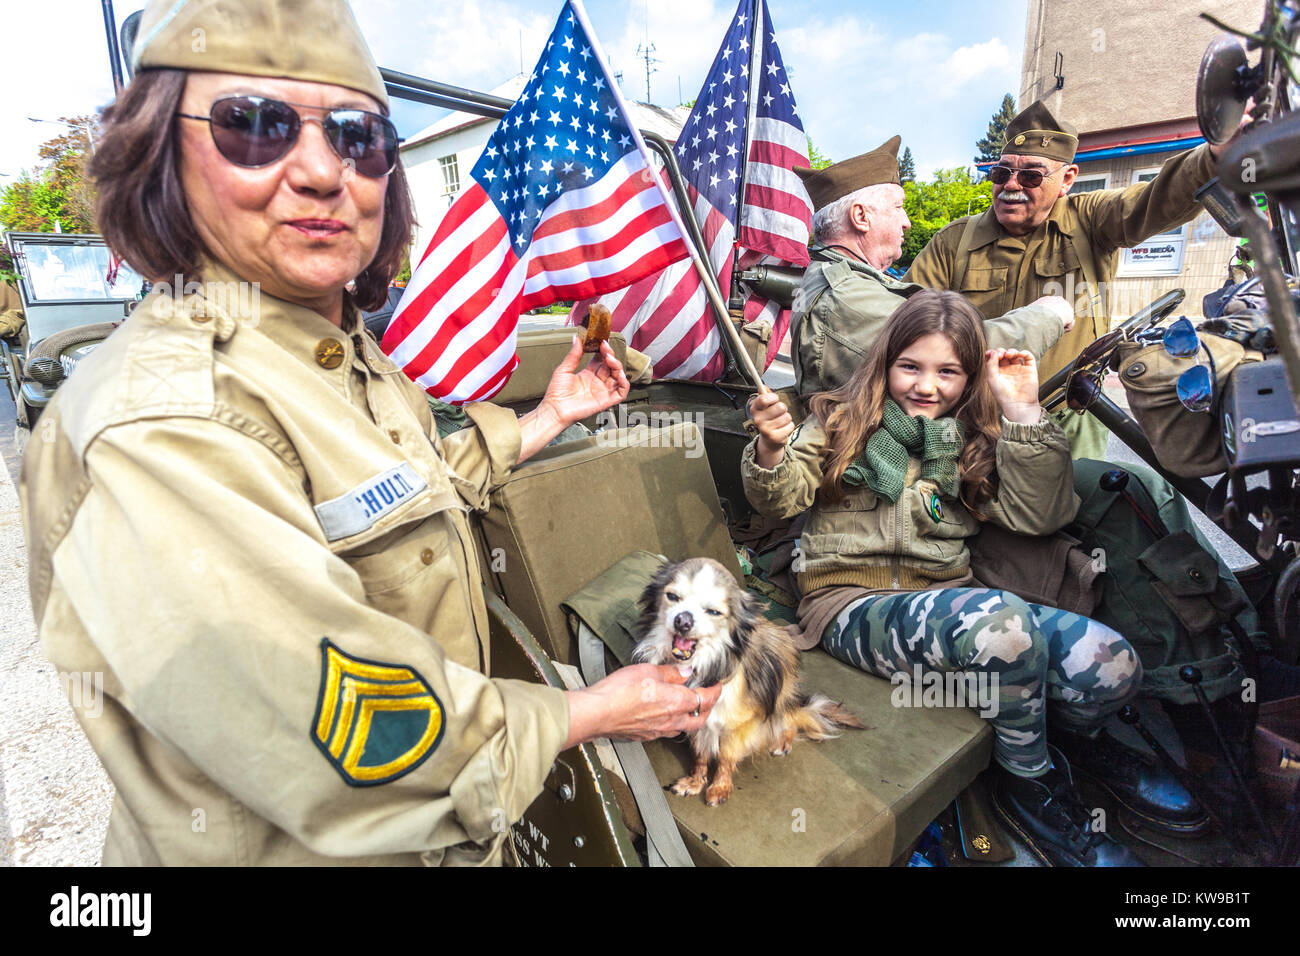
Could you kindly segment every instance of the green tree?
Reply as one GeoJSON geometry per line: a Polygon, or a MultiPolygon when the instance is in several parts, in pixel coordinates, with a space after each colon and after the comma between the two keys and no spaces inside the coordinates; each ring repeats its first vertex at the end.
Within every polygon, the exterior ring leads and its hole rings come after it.
{"type": "Polygon", "coordinates": [[[1016,114],[1016,105],[1010,93],[1004,95],[1000,109],[991,118],[986,136],[976,142],[978,153],[975,158],[976,163],[996,161],[1000,156],[1005,144],[1007,127],[1016,114]]]}
{"type": "Polygon", "coordinates": [[[818,170],[823,169],[833,164],[833,160],[821,153],[813,143],[810,137],[807,138],[808,143],[809,163],[811,169],[818,170]]]}
{"type": "Polygon", "coordinates": [[[992,184],[987,181],[979,182],[968,168],[939,169],[930,182],[909,181],[903,184],[905,195],[904,207],[912,224],[905,236],[902,256],[895,264],[896,269],[904,271],[935,234],[951,222],[967,215],[975,215],[987,209],[992,201],[992,184]]]}
{"type": "Polygon", "coordinates": [[[915,165],[910,147],[906,147],[899,163],[899,168],[900,180],[905,183],[915,181],[915,165]]]}
{"type": "Polygon", "coordinates": [[[71,127],[44,143],[39,150],[40,162],[33,173],[26,171],[0,193],[0,224],[13,231],[53,232],[56,224],[64,232],[97,232],[94,215],[95,192],[85,170],[93,148],[85,130],[97,131],[96,119],[92,116],[60,118],[71,127]]]}

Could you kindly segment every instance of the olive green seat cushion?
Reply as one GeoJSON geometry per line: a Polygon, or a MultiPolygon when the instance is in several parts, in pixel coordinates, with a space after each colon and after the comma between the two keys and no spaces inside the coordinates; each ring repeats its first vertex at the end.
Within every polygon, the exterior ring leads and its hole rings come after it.
{"type": "Polygon", "coordinates": [[[551,657],[568,664],[578,660],[560,603],[630,552],[646,549],[675,561],[695,556],[714,556],[740,580],[739,564],[720,509],[700,431],[692,422],[663,428],[636,427],[620,429],[547,448],[516,470],[504,485],[493,492],[489,511],[481,520],[490,583],[551,657]]]}
{"type": "MultiPolygon", "coordinates": [[[[619,656],[624,656],[635,624],[636,600],[663,555],[674,561],[699,556],[715,558],[741,579],[739,565],[722,517],[706,456],[686,454],[700,435],[692,423],[661,429],[631,428],[547,449],[516,471],[496,493],[481,525],[493,572],[490,580],[550,655],[567,663],[577,660],[563,603],[577,604],[589,627],[621,636],[619,656]],[[597,599],[582,606],[579,593],[590,587],[597,599]]],[[[733,797],[721,807],[708,807],[702,799],[666,795],[692,857],[701,865],[889,865],[988,763],[992,748],[992,729],[967,709],[893,707],[891,685],[815,650],[802,655],[806,687],[843,701],[870,726],[822,743],[798,741],[788,757],[756,756],[738,766],[733,797]]],[[[690,769],[693,760],[687,743],[658,741],[646,747],[660,782],[666,786],[690,769]]]]}
{"type": "MultiPolygon", "coordinates": [[[[898,858],[940,812],[987,767],[992,750],[992,728],[969,708],[902,708],[891,704],[892,684],[846,665],[818,649],[801,654],[805,687],[846,703],[869,727],[865,730],[847,730],[841,737],[824,742],[798,741],[784,758],[761,753],[740,764],[733,778],[734,794],[720,807],[708,807],[702,794],[691,798],[665,794],[696,865],[760,866],[779,865],[800,866],[833,865],[886,866],[898,858]]],[[[666,785],[690,771],[694,759],[687,743],[656,741],[646,747],[659,780],[666,785]]]]}

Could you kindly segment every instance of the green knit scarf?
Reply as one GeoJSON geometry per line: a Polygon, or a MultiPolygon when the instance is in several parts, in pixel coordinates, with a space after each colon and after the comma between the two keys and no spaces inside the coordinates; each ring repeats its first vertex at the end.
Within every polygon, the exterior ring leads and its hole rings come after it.
{"type": "Polygon", "coordinates": [[[844,472],[844,485],[855,487],[864,485],[891,501],[897,501],[903,489],[910,456],[922,461],[920,478],[935,481],[943,495],[954,498],[959,497],[960,483],[957,464],[964,442],[964,430],[960,422],[950,416],[932,420],[923,416],[908,417],[892,399],[886,398],[881,425],[869,438],[863,451],[844,472]]]}

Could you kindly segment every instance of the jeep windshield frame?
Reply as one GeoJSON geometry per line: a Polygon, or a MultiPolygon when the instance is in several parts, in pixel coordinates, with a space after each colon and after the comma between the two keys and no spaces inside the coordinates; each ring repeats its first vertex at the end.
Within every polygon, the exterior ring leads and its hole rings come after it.
{"type": "Polygon", "coordinates": [[[102,237],[80,234],[10,233],[7,237],[20,281],[20,292],[27,310],[54,305],[91,305],[103,303],[123,303],[135,300],[142,286],[144,279],[124,262],[119,264],[115,282],[111,286],[106,279],[111,265],[111,254],[102,237]]]}

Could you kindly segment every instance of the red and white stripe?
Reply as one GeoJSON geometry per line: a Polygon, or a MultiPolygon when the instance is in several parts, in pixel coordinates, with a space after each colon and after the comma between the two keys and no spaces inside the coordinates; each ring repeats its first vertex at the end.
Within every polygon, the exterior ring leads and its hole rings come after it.
{"type": "MultiPolygon", "coordinates": [[[[600,302],[611,309],[613,330],[623,333],[629,345],[650,355],[657,378],[680,378],[710,381],[720,378],[726,366],[717,324],[700,278],[690,262],[681,262],[624,290],[601,297],[600,302]]],[[[742,270],[758,264],[807,264],[812,209],[805,187],[790,167],[808,164],[807,141],[803,132],[784,122],[759,118],[754,125],[755,136],[750,145],[746,200],[741,213],[740,261],[742,270]]],[[[709,252],[709,260],[725,299],[730,289],[736,235],[731,222],[688,184],[687,188],[709,252]]],[[[789,327],[790,310],[745,289],[744,324],[768,317],[773,326],[764,369],[772,363],[789,327]]],[[[592,302],[580,300],[570,313],[569,324],[579,324],[592,302]]]]}
{"type": "Polygon", "coordinates": [[[746,170],[746,191],[741,213],[738,241],[742,247],[755,250],[792,264],[806,266],[809,261],[807,244],[811,226],[812,206],[803,183],[792,171],[793,166],[808,166],[807,138],[803,131],[781,120],[759,117],[754,120],[746,170]]]}
{"type": "Polygon", "coordinates": [[[658,189],[648,175],[642,154],[632,151],[591,185],[567,191],[545,209],[523,258],[515,256],[508,227],[479,183],[471,182],[440,223],[397,308],[383,342],[384,351],[430,395],[451,402],[477,401],[491,396],[503,386],[518,363],[515,347],[520,312],[557,301],[595,296],[628,285],[689,255],[658,189]]]}

